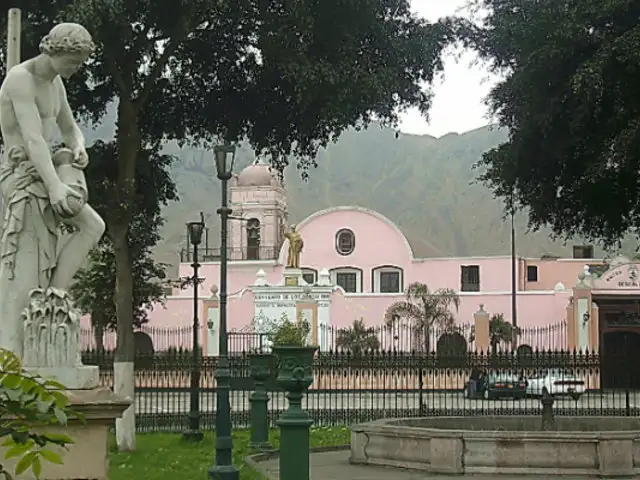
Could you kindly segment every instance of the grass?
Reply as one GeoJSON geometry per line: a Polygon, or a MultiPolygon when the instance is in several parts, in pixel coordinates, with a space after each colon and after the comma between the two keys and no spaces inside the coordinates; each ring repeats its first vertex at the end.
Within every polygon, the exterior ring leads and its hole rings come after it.
{"type": "MultiPolygon", "coordinates": [[[[138,434],[137,439],[137,448],[136,452],[118,453],[113,442],[110,455],[109,474],[110,480],[165,480],[169,478],[173,480],[207,480],[207,469],[214,463],[214,434],[208,433],[202,443],[197,444],[185,442],[179,434],[138,434]]],[[[310,438],[312,447],[346,445],[350,440],[349,428],[341,427],[311,428],[310,438]]],[[[234,464],[241,469],[240,480],[262,480],[261,476],[244,465],[244,458],[251,453],[249,447],[249,432],[245,430],[234,431],[234,464]]],[[[279,447],[279,430],[271,430],[270,440],[275,449],[279,447]]]]}

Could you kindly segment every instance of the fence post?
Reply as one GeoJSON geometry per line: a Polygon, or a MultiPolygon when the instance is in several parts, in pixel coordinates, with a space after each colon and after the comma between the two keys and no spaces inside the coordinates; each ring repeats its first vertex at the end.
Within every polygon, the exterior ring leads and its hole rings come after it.
{"type": "Polygon", "coordinates": [[[272,448],[268,440],[269,432],[269,426],[268,407],[269,397],[266,390],[266,382],[273,374],[275,362],[275,356],[271,354],[263,354],[258,353],[249,355],[251,375],[254,381],[254,391],[250,394],[251,412],[251,430],[250,449],[267,450],[272,448]]]}
{"type": "Polygon", "coordinates": [[[484,304],[480,304],[480,308],[474,315],[475,350],[487,352],[489,349],[490,338],[489,326],[490,318],[489,313],[484,310],[484,304]]]}

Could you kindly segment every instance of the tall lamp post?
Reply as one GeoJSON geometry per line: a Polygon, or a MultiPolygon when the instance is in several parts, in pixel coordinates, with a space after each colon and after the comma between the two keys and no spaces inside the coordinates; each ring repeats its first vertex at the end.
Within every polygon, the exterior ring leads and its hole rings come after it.
{"type": "Polygon", "coordinates": [[[219,320],[220,327],[219,342],[219,355],[216,370],[216,439],[215,446],[216,452],[215,465],[210,468],[208,473],[210,478],[220,480],[239,480],[239,471],[232,463],[232,453],[233,447],[229,396],[231,375],[228,354],[227,315],[227,225],[231,210],[228,206],[228,182],[232,175],[235,152],[235,145],[219,145],[214,148],[214,152],[217,176],[221,180],[222,190],[222,205],[217,211],[221,218],[220,261],[219,320]]]}
{"type": "Polygon", "coordinates": [[[512,347],[513,349],[517,348],[517,269],[516,246],[515,217],[515,213],[512,207],[511,216],[511,302],[512,324],[513,328],[512,337],[512,347]]]}
{"type": "Polygon", "coordinates": [[[190,242],[193,246],[193,276],[191,280],[193,287],[193,351],[192,366],[190,388],[190,398],[189,425],[188,430],[184,432],[183,437],[188,440],[198,442],[203,439],[203,434],[200,429],[200,382],[201,372],[200,368],[201,358],[201,354],[198,337],[199,331],[199,314],[198,316],[199,304],[198,294],[199,280],[198,271],[200,266],[198,262],[198,247],[201,243],[202,235],[205,226],[203,221],[188,223],[188,233],[190,242]]]}

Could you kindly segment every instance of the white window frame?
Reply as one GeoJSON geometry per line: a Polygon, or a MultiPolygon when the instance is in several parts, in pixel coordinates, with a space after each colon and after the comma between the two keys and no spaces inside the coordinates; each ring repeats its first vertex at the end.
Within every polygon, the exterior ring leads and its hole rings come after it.
{"type": "Polygon", "coordinates": [[[344,267],[346,268],[340,268],[332,269],[330,273],[332,285],[337,285],[337,273],[352,273],[356,275],[356,292],[345,292],[348,293],[362,293],[362,271],[354,268],[344,267]]]}
{"type": "Polygon", "coordinates": [[[313,284],[317,283],[318,279],[318,274],[317,270],[310,268],[302,268],[302,274],[303,276],[307,274],[312,274],[314,279],[313,284]]]}
{"type": "Polygon", "coordinates": [[[374,273],[373,278],[373,293],[381,293],[381,283],[380,279],[381,273],[399,273],[399,292],[383,292],[386,294],[393,294],[402,293],[404,284],[403,274],[403,270],[401,268],[388,266],[390,267],[380,267],[373,270],[374,273]]]}

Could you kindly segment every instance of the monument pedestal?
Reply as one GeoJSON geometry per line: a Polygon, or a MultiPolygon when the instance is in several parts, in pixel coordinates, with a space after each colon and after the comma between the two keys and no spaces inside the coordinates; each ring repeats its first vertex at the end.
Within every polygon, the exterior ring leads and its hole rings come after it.
{"type": "MultiPolygon", "coordinates": [[[[99,387],[99,367],[82,365],[80,351],[80,313],[74,306],[69,294],[61,289],[33,289],[30,295],[30,302],[20,318],[24,327],[23,369],[30,374],[36,374],[45,379],[57,381],[65,387],[64,392],[70,400],[69,409],[84,418],[85,422],[70,418],[68,425],[47,427],[43,431],[53,433],[66,433],[75,443],[62,449],[53,445],[47,447],[59,454],[63,461],[62,465],[42,461],[42,473],[39,480],[108,480],[108,435],[115,422],[131,404],[132,400],[118,396],[109,389],[99,387]]],[[[8,471],[13,472],[18,459],[13,458],[5,461],[0,461],[8,471]]],[[[30,471],[14,478],[18,480],[36,480],[30,471]]],[[[0,447],[0,458],[4,458],[4,449],[0,447]]]]}
{"type": "MultiPolygon", "coordinates": [[[[305,318],[312,327],[310,342],[319,347],[321,351],[328,351],[330,347],[328,328],[330,324],[330,311],[333,288],[330,282],[328,270],[321,270],[317,284],[309,285],[303,278],[301,269],[288,267],[283,270],[282,279],[276,284],[269,284],[266,280],[266,275],[262,269],[257,272],[256,279],[251,289],[254,296],[254,321],[253,325],[255,333],[268,333],[270,328],[285,315],[290,320],[305,318]]],[[[270,340],[265,339],[266,344],[261,346],[260,350],[268,352],[271,346],[270,340]]]]}
{"type": "Polygon", "coordinates": [[[88,366],[82,365],[80,366],[41,367],[24,367],[25,371],[31,374],[38,375],[46,379],[55,381],[63,385],[68,389],[73,390],[88,390],[96,388],[99,384],[99,366],[88,366]]]}
{"type": "Polygon", "coordinates": [[[303,279],[302,270],[298,268],[286,267],[283,274],[284,280],[284,286],[291,287],[296,287],[306,285],[306,283],[303,279]]]}
{"type": "MultiPolygon", "coordinates": [[[[39,480],[75,480],[79,479],[108,480],[108,450],[109,430],[113,427],[116,418],[120,417],[123,411],[130,406],[131,401],[120,398],[107,388],[97,388],[90,390],[69,390],[65,392],[71,403],[70,408],[84,417],[85,423],[71,419],[66,427],[47,427],[45,431],[51,433],[64,433],[72,438],[75,443],[64,448],[49,445],[47,448],[59,454],[64,464],[58,465],[43,460],[42,464],[43,468],[39,480]]],[[[5,447],[0,447],[0,454],[1,462],[10,473],[14,473],[16,464],[19,459],[13,458],[7,460],[3,459],[6,452],[5,447]]],[[[37,480],[31,471],[18,476],[13,477],[17,480],[37,480]]]]}

